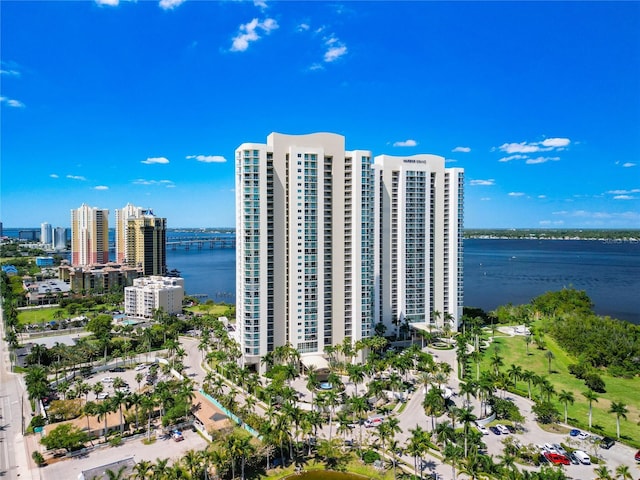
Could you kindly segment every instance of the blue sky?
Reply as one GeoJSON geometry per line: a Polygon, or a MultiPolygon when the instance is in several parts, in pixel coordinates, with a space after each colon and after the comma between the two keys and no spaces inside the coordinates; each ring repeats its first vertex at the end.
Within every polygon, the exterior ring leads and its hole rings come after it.
{"type": "Polygon", "coordinates": [[[36,226],[45,221],[57,226],[69,226],[69,210],[85,203],[112,211],[129,203],[153,209],[173,227],[234,226],[234,149],[243,142],[264,142],[271,131],[294,134],[328,131],[345,135],[348,149],[370,149],[374,154],[407,155],[430,153],[446,156],[449,166],[465,168],[465,223],[468,228],[566,227],[640,229],[640,2],[553,2],[265,2],[172,0],[148,1],[88,0],[69,2],[1,2],[1,220],[5,227],[36,226]]]}

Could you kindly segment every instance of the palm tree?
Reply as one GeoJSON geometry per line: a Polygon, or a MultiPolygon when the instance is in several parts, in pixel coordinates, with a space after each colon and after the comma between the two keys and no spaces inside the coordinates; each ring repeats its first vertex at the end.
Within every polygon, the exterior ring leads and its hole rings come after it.
{"type": "Polygon", "coordinates": [[[123,392],[119,391],[114,396],[110,401],[111,401],[115,409],[119,410],[120,426],[120,432],[122,433],[124,430],[123,406],[126,404],[128,395],[123,392]]]}
{"type": "Polygon", "coordinates": [[[151,462],[144,460],[140,460],[133,468],[134,473],[133,480],[148,480],[149,476],[153,470],[153,466],[151,462]]]}
{"type": "Polygon", "coordinates": [[[564,417],[565,425],[568,421],[568,414],[567,407],[569,403],[573,404],[575,400],[573,393],[565,390],[561,390],[561,391],[558,395],[558,399],[564,406],[564,417]]]}
{"type": "Polygon", "coordinates": [[[621,479],[622,480],[632,480],[633,477],[628,466],[626,465],[620,465],[615,469],[616,477],[621,479]]]}
{"type": "Polygon", "coordinates": [[[611,473],[608,469],[606,465],[600,465],[600,466],[594,469],[594,472],[597,476],[595,480],[612,480],[611,473]]]}
{"type": "Polygon", "coordinates": [[[108,433],[108,417],[110,413],[114,412],[112,403],[106,400],[104,400],[97,404],[96,410],[98,421],[104,420],[104,436],[106,441],[108,433]]]}
{"type": "Polygon", "coordinates": [[[529,346],[532,342],[532,336],[530,335],[526,335],[525,334],[524,339],[526,346],[526,351],[527,357],[529,354],[529,346]]]}
{"type": "Polygon", "coordinates": [[[616,416],[617,435],[618,441],[620,438],[620,419],[622,416],[626,421],[626,415],[628,412],[627,408],[625,404],[621,402],[612,402],[608,413],[614,413],[616,416]]]}
{"type": "Polygon", "coordinates": [[[549,350],[545,352],[545,357],[547,358],[548,362],[548,373],[551,374],[551,363],[552,361],[555,357],[553,353],[549,350]]]}
{"type": "Polygon", "coordinates": [[[37,402],[41,400],[49,391],[49,385],[46,370],[41,366],[28,367],[25,377],[26,388],[29,398],[37,402]]]}
{"type": "Polygon", "coordinates": [[[117,472],[115,472],[109,469],[106,470],[105,473],[107,476],[107,480],[125,480],[125,474],[126,466],[122,466],[117,472]]]}
{"type": "Polygon", "coordinates": [[[466,457],[468,453],[467,445],[469,434],[469,425],[476,420],[477,417],[473,414],[471,408],[470,408],[460,410],[459,418],[460,422],[462,422],[464,426],[463,430],[464,436],[464,456],[466,457]]]}
{"type": "Polygon", "coordinates": [[[523,370],[521,366],[513,364],[512,363],[510,367],[507,371],[507,374],[509,378],[513,381],[514,387],[517,391],[517,380],[522,378],[523,370]]]}
{"type": "Polygon", "coordinates": [[[528,386],[528,398],[531,399],[531,385],[537,377],[537,376],[534,371],[528,370],[524,370],[521,375],[522,380],[527,382],[528,386]]]}
{"type": "Polygon", "coordinates": [[[592,404],[594,401],[597,402],[599,397],[593,390],[590,389],[585,392],[581,394],[588,400],[589,404],[589,428],[591,431],[592,425],[592,404]]]}
{"type": "Polygon", "coordinates": [[[427,451],[428,447],[427,445],[428,437],[427,433],[418,425],[413,429],[409,429],[412,435],[407,441],[406,448],[407,453],[413,456],[414,460],[414,471],[416,478],[418,474],[417,463],[418,458],[421,458],[423,454],[427,451]]]}
{"type": "Polygon", "coordinates": [[[494,351],[490,358],[490,364],[493,369],[495,375],[496,373],[496,376],[499,370],[499,369],[504,363],[502,358],[499,354],[498,350],[494,350],[494,351]]]}
{"type": "Polygon", "coordinates": [[[452,466],[453,480],[456,480],[457,477],[456,464],[464,457],[462,448],[448,441],[444,449],[444,462],[450,462],[452,466]]]}

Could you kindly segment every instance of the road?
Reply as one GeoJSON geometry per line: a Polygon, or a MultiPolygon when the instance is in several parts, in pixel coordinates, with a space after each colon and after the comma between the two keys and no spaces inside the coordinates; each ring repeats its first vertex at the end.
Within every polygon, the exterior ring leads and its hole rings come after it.
{"type": "Polygon", "coordinates": [[[4,314],[2,310],[0,298],[0,358],[0,477],[6,478],[10,480],[21,480],[27,478],[39,479],[39,471],[30,468],[33,464],[29,454],[29,447],[26,443],[35,443],[33,438],[24,437],[22,433],[30,421],[31,417],[30,406],[21,376],[11,372],[11,365],[8,346],[4,340],[5,336],[4,327],[4,314]]]}

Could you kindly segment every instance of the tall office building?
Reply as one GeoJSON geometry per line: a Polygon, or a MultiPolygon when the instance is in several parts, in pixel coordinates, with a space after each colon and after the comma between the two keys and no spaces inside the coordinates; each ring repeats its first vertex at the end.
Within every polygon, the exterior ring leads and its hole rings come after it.
{"type": "Polygon", "coordinates": [[[245,364],[261,368],[260,358],[275,348],[289,343],[300,352],[304,363],[322,367],[324,347],[347,341],[355,342],[371,335],[373,326],[373,180],[370,151],[345,151],[344,136],[327,133],[294,136],[272,133],[265,144],[244,143],[236,151],[237,318],[245,364]]]}
{"type": "Polygon", "coordinates": [[[375,157],[375,212],[376,222],[375,249],[376,292],[375,297],[375,321],[384,323],[388,333],[397,331],[402,324],[422,324],[441,329],[446,321],[454,332],[462,315],[463,301],[463,168],[445,168],[444,158],[434,155],[417,155],[406,157],[381,155],[375,157]]]}
{"type": "Polygon", "coordinates": [[[72,265],[77,266],[81,266],[97,264],[104,264],[109,261],[108,254],[108,209],[100,209],[82,204],[81,208],[71,210],[71,225],[72,239],[71,243],[72,257],[72,265]]]}
{"type": "Polygon", "coordinates": [[[372,153],[366,150],[346,151],[344,136],[327,133],[294,136],[272,133],[265,144],[244,143],[236,151],[236,193],[237,259],[236,266],[237,318],[245,364],[260,367],[260,358],[278,346],[289,343],[300,352],[303,363],[321,366],[325,346],[341,343],[346,339],[353,342],[372,335],[375,323],[383,323],[391,334],[403,323],[425,323],[436,317],[433,312],[440,312],[440,325],[445,318],[455,330],[462,310],[462,241],[463,169],[444,169],[444,158],[433,155],[402,157],[379,156],[372,163],[372,153]]]}
{"type": "Polygon", "coordinates": [[[166,271],[166,219],[155,216],[151,210],[127,204],[124,208],[116,211],[116,256],[117,262],[140,268],[143,275],[164,275],[166,271]]]}
{"type": "Polygon", "coordinates": [[[45,245],[49,246],[53,244],[53,227],[49,223],[45,222],[41,224],[40,242],[45,245]]]}
{"type": "Polygon", "coordinates": [[[54,237],[53,246],[54,250],[59,251],[66,250],[67,246],[67,229],[63,227],[56,227],[54,231],[54,237]]]}

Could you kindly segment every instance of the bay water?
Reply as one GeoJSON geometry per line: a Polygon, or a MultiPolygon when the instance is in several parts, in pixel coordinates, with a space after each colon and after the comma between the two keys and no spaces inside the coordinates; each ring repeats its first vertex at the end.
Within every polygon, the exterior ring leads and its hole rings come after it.
{"type": "MultiPolygon", "coordinates": [[[[516,305],[528,303],[535,297],[546,292],[570,287],[585,291],[594,303],[596,313],[640,324],[640,243],[574,240],[466,239],[464,245],[464,304],[490,311],[501,305],[511,304],[516,305]]],[[[193,248],[186,250],[182,247],[167,250],[168,269],[178,269],[185,280],[185,288],[188,294],[199,294],[217,302],[235,303],[235,248],[210,248],[205,244],[201,249],[193,248]]]]}

